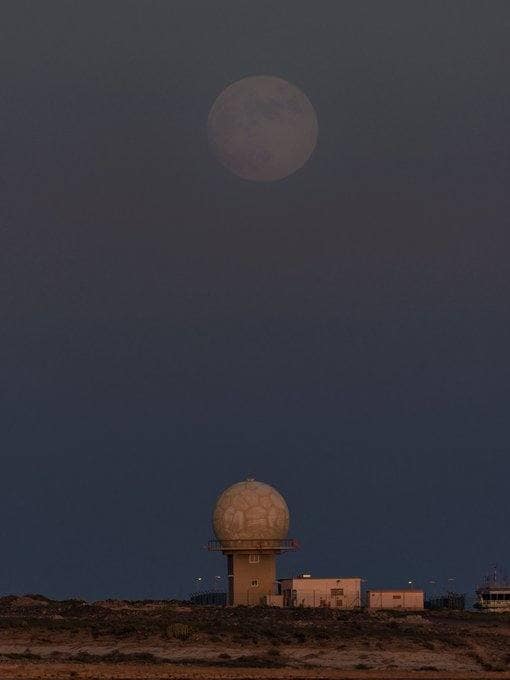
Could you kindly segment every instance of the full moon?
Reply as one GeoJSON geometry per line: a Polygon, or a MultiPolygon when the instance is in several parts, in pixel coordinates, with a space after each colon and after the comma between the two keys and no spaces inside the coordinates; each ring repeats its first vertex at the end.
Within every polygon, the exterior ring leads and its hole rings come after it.
{"type": "Polygon", "coordinates": [[[275,76],[250,76],[235,82],[220,93],[210,111],[207,123],[208,138],[213,153],[222,164],[241,178],[258,182],[279,180],[292,174],[304,165],[310,157],[317,143],[318,125],[316,113],[307,96],[293,84],[275,76]]]}

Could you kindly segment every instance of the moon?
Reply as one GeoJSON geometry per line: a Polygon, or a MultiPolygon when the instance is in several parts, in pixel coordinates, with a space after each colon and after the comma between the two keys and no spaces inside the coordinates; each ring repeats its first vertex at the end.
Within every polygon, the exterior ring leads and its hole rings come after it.
{"type": "Polygon", "coordinates": [[[260,182],[268,182],[282,179],[294,173],[308,161],[317,143],[318,123],[314,108],[307,96],[296,86],[283,79],[273,76],[262,75],[246,77],[235,82],[222,91],[214,102],[209,114],[207,124],[208,139],[214,156],[229,170],[243,179],[260,182]]]}

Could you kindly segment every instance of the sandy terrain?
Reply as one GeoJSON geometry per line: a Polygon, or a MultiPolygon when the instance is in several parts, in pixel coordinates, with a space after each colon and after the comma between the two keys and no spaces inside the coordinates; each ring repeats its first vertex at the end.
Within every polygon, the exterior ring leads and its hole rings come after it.
{"type": "Polygon", "coordinates": [[[325,610],[283,610],[263,608],[204,608],[170,602],[104,602],[92,604],[78,601],[55,602],[38,597],[0,598],[0,680],[65,678],[102,679],[110,678],[189,679],[309,678],[403,680],[426,678],[448,680],[491,678],[510,679],[510,617],[464,613],[374,614],[325,610]]]}
{"type": "Polygon", "coordinates": [[[494,672],[456,673],[436,671],[407,672],[391,670],[368,671],[356,670],[344,671],[332,670],[254,669],[229,669],[186,667],[164,664],[156,666],[145,666],[141,664],[95,664],[23,662],[19,663],[3,662],[0,666],[0,677],[4,680],[179,680],[346,680],[422,680],[426,678],[433,680],[509,680],[510,672],[494,672]]]}

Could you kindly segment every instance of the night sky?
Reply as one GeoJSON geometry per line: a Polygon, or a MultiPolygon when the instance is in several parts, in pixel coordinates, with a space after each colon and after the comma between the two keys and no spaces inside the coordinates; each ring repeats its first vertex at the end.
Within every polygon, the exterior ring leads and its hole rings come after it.
{"type": "Polygon", "coordinates": [[[280,559],[280,577],[308,571],[317,576],[362,576],[370,586],[426,585],[431,579],[470,592],[494,561],[510,568],[508,529],[510,354],[510,49],[510,3],[506,0],[395,1],[191,0],[86,2],[2,0],[0,11],[0,412],[1,426],[0,593],[40,592],[54,597],[186,597],[200,575],[206,585],[226,570],[221,556],[206,553],[213,501],[223,488],[249,475],[276,485],[291,508],[291,536],[300,539],[302,550],[280,559]],[[320,139],[311,160],[293,176],[270,184],[241,180],[218,163],[207,146],[206,119],[214,99],[231,82],[256,74],[276,75],[300,87],[316,108],[320,139]]]}

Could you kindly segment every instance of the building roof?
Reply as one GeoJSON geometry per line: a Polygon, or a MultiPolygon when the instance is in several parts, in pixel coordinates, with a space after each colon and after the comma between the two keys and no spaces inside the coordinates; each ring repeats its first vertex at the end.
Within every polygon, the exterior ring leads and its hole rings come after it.
{"type": "Polygon", "coordinates": [[[323,577],[307,576],[297,575],[299,576],[285,577],[279,578],[278,581],[290,580],[295,581],[295,580],[304,581],[326,580],[330,581],[337,580],[363,580],[358,576],[339,576],[323,577]]]}
{"type": "Polygon", "coordinates": [[[366,591],[370,593],[376,592],[379,593],[403,593],[401,592],[410,593],[424,593],[424,589],[401,588],[386,589],[382,588],[371,588],[366,591]]]}

